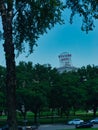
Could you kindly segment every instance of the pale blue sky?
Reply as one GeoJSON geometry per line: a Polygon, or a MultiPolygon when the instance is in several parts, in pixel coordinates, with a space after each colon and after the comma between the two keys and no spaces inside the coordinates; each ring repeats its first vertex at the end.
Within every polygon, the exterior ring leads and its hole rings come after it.
{"type": "Polygon", "coordinates": [[[18,63],[22,58],[25,61],[32,61],[34,65],[35,64],[39,63],[41,64],[45,64],[49,63],[52,67],[59,67],[60,63],[59,62],[58,55],[63,52],[67,52],[66,51],[72,54],[72,65],[76,67],[80,67],[85,66],[89,64],[92,65],[98,65],[98,24],[96,21],[96,26],[94,30],[93,31],[86,34],[86,32],[82,32],[81,29],[81,20],[77,17],[76,19],[75,17],[74,23],[71,25],[70,23],[69,25],[68,18],[64,25],[56,25],[52,30],[48,31],[48,33],[42,36],[41,37],[38,41],[38,47],[35,47],[34,49],[34,53],[27,58],[23,57],[23,55],[22,55],[17,59],[18,63]]]}
{"type": "MultiPolygon", "coordinates": [[[[72,54],[72,62],[73,66],[78,67],[85,66],[89,64],[92,65],[98,65],[98,25],[97,20],[95,25],[96,25],[95,29],[87,34],[86,33],[81,31],[81,21],[77,16],[75,19],[73,24],[71,26],[68,21],[69,20],[67,16],[67,20],[65,20],[65,24],[63,25],[56,25],[55,27],[48,31],[48,33],[41,36],[37,43],[38,43],[38,47],[34,47],[34,53],[27,58],[24,56],[27,56],[23,54],[19,56],[16,60],[17,65],[20,61],[24,61],[26,62],[30,61],[34,63],[32,64],[37,64],[37,63],[41,64],[45,64],[49,63],[52,67],[59,67],[60,64],[59,63],[58,55],[63,52],[67,52],[66,51],[72,54]]],[[[0,49],[1,53],[0,58],[0,65],[5,65],[4,53],[1,44],[0,45],[0,49]]],[[[1,43],[3,42],[1,41],[0,41],[1,43]]]]}

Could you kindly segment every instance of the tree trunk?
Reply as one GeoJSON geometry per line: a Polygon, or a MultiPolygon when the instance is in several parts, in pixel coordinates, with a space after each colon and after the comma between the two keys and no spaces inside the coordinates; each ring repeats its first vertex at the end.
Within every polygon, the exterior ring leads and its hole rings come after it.
{"type": "Polygon", "coordinates": [[[37,110],[34,114],[34,124],[37,125],[37,110]]]}
{"type": "Polygon", "coordinates": [[[53,125],[54,121],[54,108],[52,108],[51,113],[51,122],[53,125]]]}
{"type": "Polygon", "coordinates": [[[96,117],[96,115],[97,107],[95,107],[97,106],[93,107],[93,116],[96,117]]]}
{"type": "Polygon", "coordinates": [[[6,94],[7,98],[7,105],[8,117],[7,119],[8,123],[7,121],[9,128],[9,130],[17,130],[16,115],[16,101],[15,97],[16,98],[15,94],[16,88],[16,78],[15,73],[16,75],[15,68],[15,62],[14,47],[12,35],[12,12],[10,11],[8,12],[5,5],[3,1],[1,0],[0,6],[1,8],[1,15],[3,27],[4,35],[4,49],[5,53],[6,67],[6,88],[7,96],[6,94]]]}

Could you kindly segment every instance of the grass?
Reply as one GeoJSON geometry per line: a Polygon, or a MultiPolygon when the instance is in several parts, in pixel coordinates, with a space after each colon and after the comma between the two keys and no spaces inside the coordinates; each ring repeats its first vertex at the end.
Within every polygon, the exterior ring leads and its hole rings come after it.
{"type": "Polygon", "coordinates": [[[79,128],[77,129],[60,129],[63,130],[98,130],[98,128],[79,128]]]}
{"type": "MultiPolygon", "coordinates": [[[[65,114],[61,115],[63,116],[61,117],[56,114],[59,114],[55,112],[54,114],[54,118],[51,117],[51,111],[45,111],[40,113],[40,117],[38,117],[38,123],[43,124],[58,124],[60,123],[65,124],[70,120],[74,119],[75,118],[79,118],[85,120],[83,121],[87,121],[93,119],[93,114],[91,113],[87,113],[83,111],[78,111],[77,110],[76,115],[72,115],[74,114],[72,112],[68,118],[67,118],[65,114]]],[[[27,125],[31,125],[34,124],[34,113],[30,112],[27,112],[26,118],[27,120],[27,125]]],[[[17,112],[17,120],[19,125],[23,124],[21,125],[25,124],[23,123],[24,119],[21,113],[19,112],[17,112]]],[[[3,116],[5,115],[1,116],[0,117],[0,126],[1,126],[6,123],[7,116],[3,116]]],[[[98,117],[98,112],[97,115],[98,117]]],[[[89,130],[88,128],[87,130],[89,130]]]]}

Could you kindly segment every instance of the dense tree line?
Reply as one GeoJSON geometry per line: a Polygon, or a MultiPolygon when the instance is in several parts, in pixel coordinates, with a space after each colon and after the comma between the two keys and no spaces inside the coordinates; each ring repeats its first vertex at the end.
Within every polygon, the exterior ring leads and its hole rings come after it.
{"type": "MultiPolygon", "coordinates": [[[[98,67],[89,65],[88,66],[79,68],[77,72],[71,71],[73,72],[66,72],[66,71],[61,74],[58,72],[56,68],[52,68],[51,65],[43,65],[37,64],[33,66],[31,62],[26,63],[24,62],[20,62],[18,66],[17,64],[16,71],[17,87],[16,91],[17,99],[17,108],[22,114],[25,120],[27,111],[32,111],[34,114],[35,123],[37,123],[37,114],[41,112],[45,108],[51,108],[51,110],[52,114],[55,109],[59,110],[58,111],[58,116],[62,116],[63,112],[66,116],[68,116],[72,110],[74,115],[76,111],[81,109],[82,110],[88,111],[89,110],[93,110],[94,116],[96,116],[96,112],[98,107],[98,67]]],[[[6,111],[6,105],[5,90],[6,92],[5,85],[5,68],[1,66],[0,67],[0,111],[2,114],[2,111],[6,111]]]]}

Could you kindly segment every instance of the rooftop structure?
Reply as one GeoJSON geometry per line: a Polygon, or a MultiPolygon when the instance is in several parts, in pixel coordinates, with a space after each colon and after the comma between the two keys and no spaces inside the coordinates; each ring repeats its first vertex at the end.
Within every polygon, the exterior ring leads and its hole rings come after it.
{"type": "Polygon", "coordinates": [[[62,53],[58,56],[60,64],[60,67],[56,69],[58,69],[58,72],[63,73],[64,71],[68,72],[69,71],[77,71],[77,68],[73,66],[72,67],[72,63],[71,59],[72,55],[71,54],[67,52],[64,52],[62,53]]]}
{"type": "Polygon", "coordinates": [[[67,67],[70,67],[71,65],[71,54],[67,52],[65,52],[61,53],[58,57],[60,62],[60,67],[65,67],[63,66],[67,67]]]}

